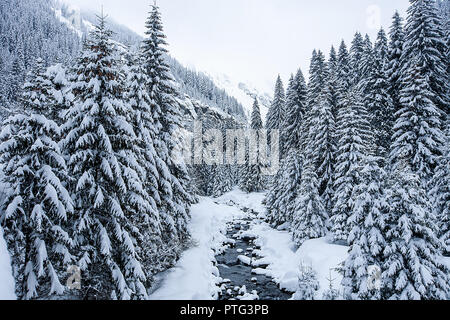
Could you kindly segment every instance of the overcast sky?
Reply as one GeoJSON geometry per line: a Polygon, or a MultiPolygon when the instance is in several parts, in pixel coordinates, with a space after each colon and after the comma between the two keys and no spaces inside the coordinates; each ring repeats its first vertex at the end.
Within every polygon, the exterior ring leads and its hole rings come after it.
{"type": "MultiPolygon", "coordinates": [[[[367,33],[374,39],[379,25],[389,29],[392,16],[397,9],[404,17],[408,6],[408,0],[178,0],[158,0],[169,45],[169,52],[184,64],[202,71],[228,74],[232,79],[253,84],[259,89],[272,93],[276,75],[281,74],[284,81],[288,79],[289,75],[301,67],[305,74],[308,70],[310,57],[314,48],[323,50],[327,55],[333,43],[337,48],[342,38],[349,45],[356,31],[367,33]]],[[[144,23],[152,0],[66,0],[74,5],[99,11],[102,3],[106,13],[115,20],[125,25],[140,34],[144,33],[144,23]]]]}

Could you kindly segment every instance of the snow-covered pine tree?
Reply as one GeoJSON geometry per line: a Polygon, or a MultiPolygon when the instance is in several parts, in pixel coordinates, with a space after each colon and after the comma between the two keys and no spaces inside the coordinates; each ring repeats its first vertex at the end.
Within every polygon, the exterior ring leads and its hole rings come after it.
{"type": "Polygon", "coordinates": [[[122,76],[114,45],[110,40],[111,32],[107,29],[105,17],[102,15],[87,41],[76,66],[76,80],[73,84],[75,100],[67,115],[67,134],[64,144],[70,158],[68,162],[74,182],[71,189],[77,213],[73,228],[77,248],[78,264],[82,271],[83,285],[80,293],[82,299],[141,299],[147,296],[145,285],[146,277],[137,245],[135,234],[141,231],[133,224],[135,220],[147,219],[146,213],[148,212],[144,187],[140,175],[141,171],[132,148],[138,142],[132,126],[127,119],[127,115],[131,110],[123,100],[122,76]]]}
{"type": "Polygon", "coordinates": [[[19,299],[48,298],[53,295],[62,295],[65,291],[65,287],[62,283],[67,267],[74,260],[71,252],[73,241],[69,231],[74,211],[72,200],[65,186],[67,179],[67,171],[66,164],[58,144],[60,137],[60,127],[52,118],[52,96],[45,78],[45,69],[42,60],[38,60],[31,74],[27,77],[29,81],[24,85],[20,102],[21,106],[18,112],[7,120],[0,136],[1,141],[0,148],[0,167],[4,168],[5,181],[12,192],[5,201],[0,218],[8,248],[12,258],[12,265],[16,283],[16,293],[19,299]]]}
{"type": "Polygon", "coordinates": [[[302,124],[307,110],[306,104],[307,86],[302,72],[300,68],[292,81],[287,91],[286,104],[285,112],[286,116],[284,120],[283,130],[283,143],[284,153],[287,155],[291,149],[299,149],[299,136],[302,124]]]}
{"type": "Polygon", "coordinates": [[[332,99],[332,92],[328,91],[331,88],[327,85],[315,105],[312,106],[310,117],[309,144],[309,148],[306,155],[313,158],[314,170],[318,178],[318,190],[327,211],[330,212],[332,208],[333,186],[333,182],[335,163],[336,150],[335,135],[335,119],[332,110],[332,106],[330,102],[332,99]]]}
{"type": "MultiPolygon", "coordinates": [[[[312,128],[313,108],[318,106],[322,93],[326,86],[326,82],[328,75],[327,68],[324,55],[320,50],[318,51],[314,50],[312,55],[310,67],[310,76],[307,89],[307,111],[305,115],[304,119],[302,123],[300,135],[300,148],[304,153],[309,146],[310,132],[312,128]]],[[[314,152],[316,150],[311,150],[314,152]]]]}
{"type": "Polygon", "coordinates": [[[326,224],[328,217],[325,206],[319,193],[319,189],[320,185],[317,177],[316,170],[312,156],[312,155],[306,160],[302,174],[301,182],[296,200],[295,201],[295,210],[293,216],[292,230],[294,241],[299,247],[307,240],[319,238],[325,236],[327,231],[326,224]]]}
{"type": "Polygon", "coordinates": [[[10,102],[16,103],[21,94],[21,89],[24,83],[26,70],[24,63],[24,59],[23,48],[19,45],[16,49],[16,57],[13,62],[8,79],[9,77],[9,82],[7,88],[7,97],[10,102]]]}
{"type": "MultiPolygon", "coordinates": [[[[232,166],[228,164],[225,164],[225,159],[222,159],[222,163],[213,167],[214,172],[212,177],[213,181],[213,186],[212,195],[215,197],[219,197],[232,190],[234,185],[233,181],[233,177],[232,166]]],[[[226,155],[226,140],[227,122],[225,121],[222,125],[223,149],[223,154],[226,155]]],[[[258,119],[261,120],[259,127],[263,127],[261,118],[258,119]]]]}
{"type": "Polygon", "coordinates": [[[446,138],[446,149],[443,155],[438,159],[438,163],[432,183],[433,187],[431,191],[434,207],[434,213],[437,219],[437,234],[442,242],[444,243],[444,253],[448,255],[450,252],[450,147],[450,120],[447,121],[446,138]]]}
{"type": "Polygon", "coordinates": [[[344,264],[344,277],[342,283],[344,290],[344,298],[350,300],[379,300],[382,298],[380,289],[367,286],[370,282],[369,267],[374,266],[382,267],[383,261],[383,252],[386,245],[386,229],[385,218],[389,211],[389,206],[386,201],[384,185],[386,179],[386,175],[383,169],[378,164],[380,160],[375,157],[370,156],[366,159],[364,168],[361,171],[361,179],[359,185],[353,190],[353,196],[355,203],[352,214],[349,219],[353,226],[348,241],[351,245],[349,255],[344,264]]]}
{"type": "Polygon", "coordinates": [[[281,133],[280,142],[282,143],[280,143],[283,149],[279,151],[282,155],[281,158],[284,158],[284,156],[287,152],[288,147],[287,146],[286,147],[288,138],[287,137],[289,133],[286,129],[288,122],[289,121],[287,116],[288,110],[292,109],[294,106],[293,100],[294,98],[294,78],[293,74],[291,74],[286,91],[286,103],[284,109],[286,110],[284,110],[286,114],[281,125],[283,129],[281,133]]]}
{"type": "MultiPolygon", "coordinates": [[[[436,3],[438,4],[438,8],[440,13],[441,22],[443,26],[445,35],[445,39],[447,39],[446,43],[447,47],[446,56],[447,61],[450,61],[450,1],[448,0],[438,0],[436,3]]],[[[450,75],[450,63],[447,63],[447,71],[450,75]]]]}
{"type": "Polygon", "coordinates": [[[288,90],[286,105],[286,114],[284,127],[285,129],[284,134],[284,145],[286,154],[280,165],[280,169],[276,176],[274,177],[270,188],[265,199],[265,203],[268,215],[267,221],[275,226],[279,226],[287,222],[292,222],[293,213],[295,209],[295,199],[297,195],[297,188],[300,183],[301,173],[301,158],[299,153],[300,143],[300,134],[306,112],[306,100],[307,90],[304,78],[301,71],[299,69],[288,90]]]}
{"type": "Polygon", "coordinates": [[[367,77],[367,81],[364,102],[370,115],[371,126],[375,141],[374,150],[375,155],[380,157],[380,161],[384,161],[388,154],[391,143],[394,107],[389,91],[390,87],[390,83],[385,70],[388,62],[387,57],[388,47],[386,35],[382,28],[378,34],[377,40],[375,46],[373,58],[373,65],[370,73],[367,77]]]}
{"type": "Polygon", "coordinates": [[[384,264],[382,268],[382,291],[383,299],[400,300],[426,300],[447,299],[450,288],[449,269],[443,262],[441,251],[442,243],[435,234],[436,228],[432,207],[419,175],[415,173],[410,166],[411,161],[407,159],[410,155],[406,154],[406,158],[400,160],[391,175],[389,181],[390,187],[387,193],[387,200],[390,206],[390,211],[387,221],[386,246],[384,250],[384,264]]]}
{"type": "Polygon", "coordinates": [[[371,143],[370,125],[367,112],[362,102],[361,94],[359,90],[354,87],[347,94],[342,101],[342,107],[340,108],[338,117],[337,134],[339,141],[337,147],[336,165],[334,177],[334,191],[332,217],[331,216],[332,231],[336,242],[342,242],[347,243],[350,232],[353,226],[349,218],[353,211],[355,202],[353,195],[353,190],[361,181],[360,172],[364,165],[366,156],[368,155],[368,147],[371,143]]]}
{"type": "Polygon", "coordinates": [[[298,281],[299,288],[293,296],[292,299],[295,300],[316,300],[316,294],[320,287],[319,283],[317,279],[317,274],[311,267],[301,264],[299,272],[298,281]]]}
{"type": "MultiPolygon", "coordinates": [[[[279,218],[280,214],[278,205],[280,197],[281,192],[283,192],[281,184],[278,182],[283,181],[283,174],[285,171],[286,162],[288,158],[282,159],[280,165],[280,169],[277,173],[273,178],[270,184],[270,187],[263,201],[266,209],[266,221],[274,226],[278,225],[279,218]]],[[[281,224],[285,222],[284,219],[279,219],[284,221],[281,224]]]]}
{"type": "Polygon", "coordinates": [[[267,115],[267,118],[265,126],[267,130],[281,129],[279,128],[283,122],[284,117],[285,93],[282,80],[280,76],[277,77],[275,88],[274,99],[267,115]]]}
{"type": "MultiPolygon", "coordinates": [[[[286,99],[284,90],[283,83],[280,76],[278,76],[275,86],[274,98],[268,112],[266,119],[265,127],[268,131],[268,142],[271,146],[271,141],[270,130],[279,130],[281,131],[285,129],[281,127],[284,123],[284,119],[286,115],[284,110],[285,106],[285,99],[286,99]]],[[[280,144],[279,149],[280,151],[284,150],[282,145],[282,141],[279,141],[280,144]]],[[[280,134],[281,138],[283,135],[281,132],[280,134]]]]}
{"type": "Polygon", "coordinates": [[[422,57],[417,57],[408,62],[408,68],[403,76],[402,87],[400,92],[402,107],[395,115],[396,121],[394,126],[393,141],[390,154],[390,162],[393,167],[397,166],[400,160],[407,157],[411,170],[421,178],[424,187],[432,189],[428,184],[434,176],[436,166],[444,148],[445,137],[442,131],[441,115],[441,111],[438,106],[434,103],[436,93],[431,86],[431,82],[428,73],[428,67],[421,61],[422,57]]]}
{"type": "Polygon", "coordinates": [[[246,165],[244,166],[239,185],[242,190],[249,193],[254,192],[261,192],[264,188],[264,181],[262,173],[262,169],[263,163],[261,163],[263,158],[260,155],[262,148],[259,144],[260,140],[259,137],[263,128],[263,124],[260,111],[259,104],[256,98],[255,98],[252,111],[250,128],[253,130],[256,130],[256,141],[257,145],[256,148],[247,148],[250,150],[246,150],[246,165]],[[249,154],[251,149],[253,149],[257,152],[256,157],[257,164],[251,163],[250,154],[249,154]]]}
{"type": "Polygon", "coordinates": [[[331,269],[330,271],[330,275],[327,279],[329,282],[329,287],[323,293],[322,300],[328,301],[332,301],[339,300],[340,296],[340,292],[336,289],[335,288],[333,282],[335,279],[332,278],[331,273],[331,269]]]}
{"type": "Polygon", "coordinates": [[[364,71],[365,64],[364,57],[364,40],[360,32],[356,32],[353,39],[350,50],[350,58],[349,62],[350,70],[350,78],[349,80],[351,85],[354,86],[358,85],[363,80],[365,76],[364,71]]]}
{"type": "Polygon", "coordinates": [[[401,109],[400,97],[401,79],[401,70],[403,69],[401,56],[402,56],[404,42],[403,19],[397,11],[393,16],[393,20],[389,35],[388,61],[385,67],[386,76],[389,81],[389,92],[393,105],[393,112],[394,114],[401,109]]]}
{"type": "Polygon", "coordinates": [[[7,101],[6,78],[6,68],[4,60],[2,56],[0,54],[0,122],[1,120],[2,122],[4,114],[8,111],[7,110],[4,105],[7,101]]]}
{"type": "Polygon", "coordinates": [[[158,207],[161,203],[158,187],[159,174],[156,163],[161,161],[156,153],[155,147],[153,143],[160,129],[160,124],[156,121],[159,114],[159,110],[157,106],[152,105],[152,99],[147,90],[148,77],[142,63],[143,61],[140,52],[130,53],[129,60],[129,65],[124,85],[125,89],[124,94],[124,99],[130,108],[128,116],[128,120],[133,127],[136,137],[136,142],[132,147],[132,152],[137,165],[130,164],[138,175],[141,180],[145,191],[141,194],[136,193],[131,186],[128,187],[130,200],[128,205],[134,206],[133,211],[140,210],[144,214],[141,219],[135,219],[134,224],[141,231],[135,235],[136,239],[139,243],[136,249],[140,250],[139,254],[143,261],[143,266],[148,276],[164,268],[154,263],[158,260],[159,250],[161,246],[161,224],[158,207]],[[140,198],[145,197],[144,201],[140,198]],[[146,205],[141,206],[142,202],[146,205]]]}
{"type": "Polygon", "coordinates": [[[294,214],[296,208],[295,199],[297,198],[298,190],[298,186],[300,185],[302,172],[302,163],[300,153],[295,149],[290,149],[285,159],[282,160],[281,166],[278,174],[275,178],[272,186],[266,198],[266,205],[268,213],[268,217],[267,221],[276,227],[280,226],[286,223],[292,223],[294,214]]]}
{"type": "MultiPolygon", "coordinates": [[[[347,47],[343,40],[340,45],[337,58],[336,77],[336,97],[337,97],[335,114],[336,124],[338,126],[339,114],[341,109],[344,108],[345,95],[347,94],[350,89],[351,84],[350,56],[347,47]]],[[[336,144],[339,140],[339,138],[336,134],[336,144]]]]}
{"type": "Polygon", "coordinates": [[[369,36],[369,35],[366,34],[364,40],[363,58],[362,65],[363,79],[364,81],[367,77],[372,72],[374,55],[375,53],[375,49],[369,36]]]}
{"type": "Polygon", "coordinates": [[[213,168],[214,174],[212,178],[214,180],[213,184],[212,195],[215,197],[219,197],[232,190],[234,185],[233,186],[231,167],[228,165],[218,165],[213,168]]]}
{"type": "Polygon", "coordinates": [[[338,60],[335,48],[332,45],[329,55],[329,59],[327,63],[328,69],[328,75],[326,91],[329,104],[331,105],[333,117],[336,119],[337,115],[338,103],[338,60]]]}
{"type": "MultiPolygon", "coordinates": [[[[421,66],[421,77],[426,78],[430,88],[430,91],[433,95],[429,97],[434,104],[441,110],[441,118],[444,122],[446,117],[450,112],[450,102],[448,101],[449,83],[448,64],[447,56],[448,50],[442,23],[434,0],[410,0],[411,5],[408,9],[408,16],[405,28],[406,34],[402,59],[403,66],[402,73],[406,78],[409,76],[408,70],[417,66],[421,66]]],[[[407,79],[403,78],[403,88],[410,86],[407,79]]]]}
{"type": "Polygon", "coordinates": [[[181,163],[175,163],[170,155],[178,142],[173,138],[175,132],[179,131],[182,127],[179,102],[177,98],[178,94],[174,85],[174,81],[164,56],[168,53],[165,48],[166,42],[159,8],[154,4],[146,23],[146,37],[142,45],[144,65],[148,78],[147,89],[152,100],[151,108],[156,111],[159,107],[160,114],[153,119],[159,121],[162,129],[157,133],[157,137],[154,141],[156,152],[161,160],[157,162],[157,168],[159,175],[158,189],[160,194],[161,202],[159,209],[161,219],[163,226],[163,243],[168,247],[162,252],[173,254],[172,264],[178,258],[189,239],[187,225],[190,218],[190,205],[196,201],[195,197],[190,190],[190,179],[186,166],[181,163]]]}
{"type": "Polygon", "coordinates": [[[347,93],[350,88],[351,84],[351,79],[350,58],[348,50],[346,45],[343,39],[338,50],[337,73],[339,96],[342,98],[347,93]]]}

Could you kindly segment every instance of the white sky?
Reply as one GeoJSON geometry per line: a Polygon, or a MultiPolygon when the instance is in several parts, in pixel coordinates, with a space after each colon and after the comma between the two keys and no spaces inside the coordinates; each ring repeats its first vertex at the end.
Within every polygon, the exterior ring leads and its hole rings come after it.
{"type": "MultiPolygon", "coordinates": [[[[368,33],[374,41],[378,30],[375,26],[380,24],[388,31],[392,16],[396,9],[405,17],[408,0],[157,0],[161,9],[165,31],[168,38],[170,54],[186,65],[202,71],[226,74],[235,80],[252,84],[262,91],[272,93],[276,77],[280,73],[285,83],[290,75],[301,67],[306,77],[313,48],[321,49],[328,55],[330,47],[333,43],[337,49],[341,40],[345,40],[349,46],[355,32],[368,33]],[[376,19],[378,11],[380,19],[376,19]]],[[[65,0],[75,5],[100,11],[102,3],[106,14],[140,34],[144,33],[144,23],[152,0],[65,0]]]]}

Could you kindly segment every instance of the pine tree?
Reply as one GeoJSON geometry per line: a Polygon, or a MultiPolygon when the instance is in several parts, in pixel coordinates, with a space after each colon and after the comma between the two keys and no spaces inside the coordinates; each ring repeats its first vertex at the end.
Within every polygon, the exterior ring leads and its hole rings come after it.
{"type": "Polygon", "coordinates": [[[173,137],[175,132],[182,128],[180,109],[177,94],[169,68],[165,60],[165,56],[167,52],[165,48],[166,42],[160,15],[159,8],[154,5],[146,22],[146,38],[142,46],[145,72],[148,78],[147,89],[152,100],[152,109],[156,111],[158,107],[160,114],[154,116],[154,121],[159,121],[161,127],[154,142],[156,151],[162,161],[157,163],[157,168],[160,178],[158,186],[161,202],[159,209],[163,228],[163,243],[168,246],[162,253],[173,254],[172,264],[178,257],[189,239],[187,225],[190,218],[190,205],[196,201],[189,188],[190,180],[186,166],[182,163],[175,163],[170,154],[178,142],[173,137]]]}
{"type": "Polygon", "coordinates": [[[414,173],[419,175],[425,187],[434,176],[435,167],[439,158],[442,154],[445,138],[441,128],[442,126],[440,117],[441,113],[438,107],[434,102],[435,98],[435,93],[432,89],[430,79],[427,75],[426,66],[420,62],[420,58],[414,58],[408,64],[407,73],[403,75],[402,88],[400,93],[401,97],[402,108],[395,114],[396,121],[394,127],[393,142],[390,155],[390,162],[393,167],[397,166],[400,160],[406,157],[410,162],[409,164],[414,173]]]}
{"type": "Polygon", "coordinates": [[[326,90],[327,98],[332,110],[333,116],[335,120],[337,116],[338,104],[338,60],[336,52],[333,45],[330,50],[329,59],[327,64],[328,66],[328,77],[327,81],[326,90]]]}
{"type": "Polygon", "coordinates": [[[401,58],[402,57],[404,41],[403,20],[397,11],[393,17],[393,22],[390,31],[389,38],[390,38],[388,50],[388,61],[385,67],[386,76],[389,81],[389,92],[393,105],[393,112],[394,114],[401,109],[400,97],[401,79],[401,71],[403,68],[403,62],[401,58]]]}
{"type": "Polygon", "coordinates": [[[339,48],[338,55],[337,70],[337,74],[338,86],[339,90],[338,92],[341,99],[347,93],[350,88],[351,84],[350,82],[351,78],[350,62],[350,58],[348,50],[346,45],[344,41],[342,41],[339,48]]]}
{"type": "Polygon", "coordinates": [[[67,267],[74,260],[71,251],[73,243],[69,230],[74,211],[72,201],[65,185],[67,178],[67,168],[58,143],[60,136],[60,126],[51,118],[53,111],[51,101],[52,97],[45,78],[45,69],[42,60],[38,60],[23,89],[23,94],[20,99],[21,107],[18,113],[7,120],[0,136],[1,142],[0,148],[1,152],[0,167],[4,167],[5,181],[13,192],[8,196],[1,211],[0,220],[4,229],[5,236],[12,259],[13,270],[16,281],[16,292],[19,299],[47,298],[53,295],[61,295],[66,291],[62,282],[67,267]]]}
{"type": "Polygon", "coordinates": [[[315,55],[314,53],[311,61],[310,74],[310,78],[308,84],[308,92],[307,96],[308,110],[312,110],[313,106],[318,104],[321,94],[325,86],[326,80],[328,75],[327,70],[324,54],[319,50],[315,55]]]}
{"type": "MultiPolygon", "coordinates": [[[[445,34],[434,0],[410,0],[411,4],[408,10],[408,17],[406,25],[406,34],[402,59],[403,65],[402,74],[407,78],[410,76],[410,70],[420,66],[420,77],[427,80],[432,95],[428,98],[441,110],[441,121],[444,121],[446,116],[450,113],[448,97],[449,87],[449,77],[446,71],[448,67],[447,52],[448,49],[445,40],[445,34]]],[[[412,81],[404,78],[403,81],[403,88],[410,86],[412,81]]],[[[444,129],[442,124],[441,129],[444,129]]]]}
{"type": "Polygon", "coordinates": [[[325,236],[327,231],[326,226],[326,222],[328,218],[324,204],[319,194],[319,183],[312,159],[307,159],[304,168],[298,194],[296,201],[292,227],[294,242],[300,247],[305,241],[325,236]]]}
{"type": "Polygon", "coordinates": [[[386,248],[384,250],[384,261],[382,277],[383,286],[382,291],[384,299],[399,300],[423,300],[447,299],[449,290],[449,269],[443,263],[441,252],[442,243],[435,235],[436,226],[430,202],[424,189],[420,178],[410,167],[408,159],[404,158],[391,174],[387,201],[390,205],[390,211],[387,222],[386,248]]]}
{"type": "Polygon", "coordinates": [[[16,57],[12,64],[12,68],[10,72],[10,82],[8,88],[8,92],[7,96],[9,100],[13,102],[17,102],[18,98],[19,98],[21,93],[21,89],[24,83],[25,79],[25,73],[26,71],[24,63],[24,59],[23,50],[21,46],[17,47],[16,57]]]}
{"type": "Polygon", "coordinates": [[[281,123],[283,123],[285,98],[285,94],[283,84],[280,76],[278,76],[275,87],[275,91],[274,98],[273,102],[269,110],[267,117],[266,125],[266,129],[271,130],[280,128],[281,123]]]}
{"type": "MultiPolygon", "coordinates": [[[[272,130],[281,129],[281,125],[283,124],[285,115],[285,109],[284,111],[285,103],[285,93],[282,81],[280,76],[278,76],[275,87],[274,99],[267,115],[266,124],[266,130],[272,130]]],[[[280,148],[281,151],[284,148],[280,148]]]]}
{"type": "Polygon", "coordinates": [[[213,185],[212,195],[215,197],[219,197],[232,190],[234,185],[232,179],[232,174],[231,169],[229,165],[221,165],[214,167],[214,171],[213,180],[214,180],[213,185]]]}
{"type": "Polygon", "coordinates": [[[330,271],[330,275],[328,279],[327,280],[329,281],[329,285],[328,289],[323,292],[323,295],[322,300],[329,301],[339,300],[340,296],[340,292],[334,288],[333,281],[336,279],[332,279],[331,273],[331,269],[330,271]]]}
{"type": "Polygon", "coordinates": [[[129,106],[130,110],[128,121],[132,124],[136,137],[136,142],[132,147],[132,151],[135,156],[137,164],[134,168],[142,181],[145,192],[142,196],[144,196],[145,200],[140,199],[141,195],[134,193],[130,193],[130,200],[139,200],[135,201],[133,210],[139,210],[146,213],[143,219],[139,219],[135,223],[142,231],[136,236],[139,243],[140,255],[144,262],[144,269],[147,275],[155,273],[162,267],[155,265],[161,244],[160,238],[162,228],[158,208],[161,203],[161,199],[157,188],[158,184],[159,174],[157,170],[157,162],[163,162],[156,153],[154,142],[160,129],[160,124],[155,121],[159,115],[159,110],[156,106],[152,105],[152,99],[147,91],[148,78],[143,66],[141,53],[137,52],[135,56],[131,56],[130,66],[125,81],[124,99],[129,106]],[[140,202],[144,201],[146,207],[139,207],[140,202]]]}
{"type": "Polygon", "coordinates": [[[306,103],[306,99],[307,89],[304,77],[302,71],[299,69],[289,86],[287,92],[286,105],[285,112],[286,116],[284,120],[283,129],[283,146],[284,150],[283,154],[287,155],[291,149],[299,149],[299,134],[307,110],[306,103]]]}
{"type": "Polygon", "coordinates": [[[434,215],[436,216],[438,233],[437,234],[444,244],[444,253],[449,254],[450,252],[450,222],[449,224],[450,216],[450,150],[448,146],[450,145],[450,121],[447,121],[446,140],[446,144],[447,148],[443,156],[439,158],[437,167],[432,182],[433,188],[431,191],[431,196],[433,200],[434,208],[434,215]]]}
{"type": "MultiPolygon", "coordinates": [[[[377,50],[377,46],[376,44],[374,48],[370,38],[366,33],[364,41],[362,66],[363,80],[363,81],[367,81],[368,74],[369,76],[373,70],[374,56],[375,55],[377,51],[381,51],[382,50],[377,50]]],[[[361,88],[365,91],[365,87],[361,88]]],[[[364,83],[365,86],[366,84],[366,83],[364,83]]],[[[383,59],[385,58],[384,56],[383,59]]]]}
{"type": "Polygon", "coordinates": [[[298,190],[298,186],[300,185],[302,172],[302,164],[301,157],[298,151],[299,150],[291,149],[285,159],[282,160],[281,166],[279,171],[273,182],[273,184],[268,193],[265,200],[268,213],[267,221],[276,227],[280,226],[286,223],[292,223],[296,208],[295,199],[297,198],[298,190]]]}
{"type": "Polygon", "coordinates": [[[361,94],[357,89],[353,89],[347,95],[343,101],[343,108],[339,109],[337,135],[339,138],[334,179],[334,187],[333,208],[331,220],[334,239],[337,242],[341,241],[346,242],[353,226],[349,218],[353,211],[355,202],[353,195],[353,190],[361,181],[360,172],[364,164],[365,158],[368,154],[367,149],[371,143],[370,126],[366,109],[362,103],[361,94]]]}
{"type": "Polygon", "coordinates": [[[311,267],[307,267],[302,265],[300,267],[300,273],[298,279],[298,283],[299,287],[297,291],[293,296],[293,300],[316,300],[316,294],[319,289],[319,283],[317,279],[317,275],[315,271],[311,267]]]}
{"type": "Polygon", "coordinates": [[[365,165],[361,172],[361,181],[354,191],[353,196],[355,203],[353,211],[349,219],[353,225],[353,229],[350,233],[348,241],[351,245],[349,255],[344,264],[344,278],[342,282],[344,289],[344,298],[351,300],[379,300],[382,298],[380,289],[367,287],[370,281],[368,271],[370,266],[376,266],[381,267],[383,262],[383,251],[386,245],[386,229],[385,218],[389,211],[389,206],[386,200],[384,186],[384,182],[386,178],[385,171],[378,166],[379,159],[368,156],[365,165]]]}
{"type": "Polygon", "coordinates": [[[260,141],[261,130],[263,129],[263,123],[261,117],[259,105],[257,99],[255,99],[252,111],[251,124],[251,129],[256,131],[256,140],[257,146],[253,149],[258,154],[254,155],[256,159],[256,163],[251,163],[250,146],[246,152],[246,164],[244,167],[242,175],[240,182],[240,188],[244,191],[249,193],[254,192],[258,192],[262,191],[264,187],[263,182],[262,169],[263,163],[261,163],[263,158],[260,154],[262,147],[259,145],[260,141]]]}
{"type": "Polygon", "coordinates": [[[75,200],[77,215],[74,225],[75,235],[78,252],[79,266],[83,273],[82,299],[108,299],[115,297],[122,299],[141,299],[147,296],[145,287],[146,277],[136,243],[136,233],[140,232],[134,224],[134,220],[147,220],[148,205],[144,189],[139,174],[142,172],[132,148],[138,142],[133,128],[126,117],[131,110],[123,101],[121,84],[122,78],[115,49],[110,40],[111,33],[106,26],[105,17],[101,16],[98,23],[87,42],[76,67],[77,81],[73,84],[75,101],[67,115],[68,119],[67,124],[68,133],[64,143],[70,156],[69,165],[74,182],[71,189],[75,200]]]}
{"type": "MultiPolygon", "coordinates": [[[[336,77],[336,107],[335,112],[336,126],[338,126],[339,117],[338,116],[341,111],[344,107],[345,97],[350,89],[351,85],[351,81],[350,58],[348,50],[346,45],[343,40],[340,45],[337,58],[336,77]]],[[[339,140],[339,137],[336,132],[336,144],[339,140]]]]}
{"type": "Polygon", "coordinates": [[[385,71],[387,63],[387,52],[388,50],[387,39],[383,29],[381,29],[376,42],[375,47],[372,71],[368,77],[367,85],[365,95],[365,104],[370,115],[371,125],[375,139],[375,154],[383,160],[387,156],[391,143],[393,120],[394,106],[389,92],[390,86],[389,80],[385,71]]]}
{"type": "Polygon", "coordinates": [[[332,98],[327,86],[325,90],[321,95],[320,100],[311,108],[309,140],[310,148],[307,152],[313,158],[314,168],[318,178],[319,183],[318,187],[319,193],[324,202],[325,207],[329,212],[332,208],[333,186],[333,182],[335,163],[336,150],[335,137],[335,120],[332,111],[332,106],[330,102],[332,98]]]}
{"type": "Polygon", "coordinates": [[[301,129],[301,150],[306,151],[310,142],[310,132],[313,127],[312,121],[314,116],[313,113],[313,109],[316,108],[319,103],[323,90],[325,89],[327,76],[328,76],[326,63],[325,58],[322,52],[314,50],[311,61],[310,70],[310,77],[307,89],[307,111],[304,118],[301,129]]]}
{"type": "Polygon", "coordinates": [[[361,33],[357,32],[354,37],[350,50],[350,58],[349,62],[350,68],[350,84],[354,86],[359,85],[360,81],[362,81],[364,77],[364,63],[365,65],[364,56],[364,40],[361,33]]]}

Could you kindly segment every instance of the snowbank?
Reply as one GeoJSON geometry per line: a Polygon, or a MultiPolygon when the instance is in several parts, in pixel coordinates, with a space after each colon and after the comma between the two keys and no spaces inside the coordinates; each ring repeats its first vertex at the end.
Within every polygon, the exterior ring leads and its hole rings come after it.
{"type": "Polygon", "coordinates": [[[329,286],[330,274],[333,281],[334,288],[341,291],[341,286],[342,276],[334,269],[347,259],[349,247],[329,243],[326,238],[319,238],[321,239],[316,239],[305,242],[296,253],[302,263],[306,266],[312,266],[313,270],[317,272],[320,286],[318,294],[319,300],[322,296],[322,294],[329,286]]]}
{"type": "Polygon", "coordinates": [[[254,211],[258,213],[265,213],[265,206],[261,204],[264,199],[266,194],[264,193],[254,193],[248,194],[244,192],[237,188],[230,192],[218,198],[217,201],[224,204],[235,204],[242,208],[247,208],[254,211]]]}
{"type": "Polygon", "coordinates": [[[254,274],[264,274],[272,278],[279,285],[281,289],[291,292],[295,292],[298,287],[298,274],[300,265],[311,266],[317,273],[320,288],[316,299],[321,299],[323,292],[328,288],[329,284],[330,273],[331,271],[331,278],[336,289],[340,289],[340,283],[343,277],[334,269],[347,258],[348,252],[348,247],[331,244],[324,238],[316,239],[305,242],[298,250],[292,240],[291,234],[286,231],[279,231],[272,228],[266,223],[254,224],[247,233],[257,237],[255,244],[261,248],[258,253],[262,258],[257,263],[269,265],[266,269],[258,268],[254,269],[254,274]]]}
{"type": "Polygon", "coordinates": [[[17,298],[15,294],[14,283],[11,267],[9,254],[7,250],[6,243],[3,237],[3,231],[0,226],[0,300],[16,300],[17,298]]]}
{"type": "Polygon", "coordinates": [[[215,256],[223,247],[223,243],[227,242],[226,233],[227,223],[235,218],[242,218],[244,214],[237,208],[221,204],[217,204],[214,199],[205,198],[201,198],[199,204],[192,206],[192,219],[189,227],[196,246],[184,252],[177,265],[166,273],[161,287],[150,295],[150,300],[212,300],[218,297],[219,289],[218,285],[222,280],[219,276],[219,271],[214,265],[216,261],[215,256]]]}

